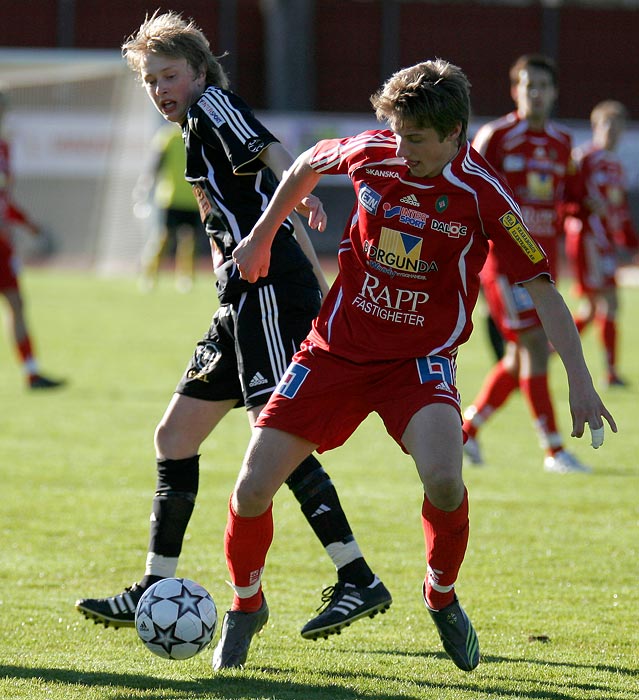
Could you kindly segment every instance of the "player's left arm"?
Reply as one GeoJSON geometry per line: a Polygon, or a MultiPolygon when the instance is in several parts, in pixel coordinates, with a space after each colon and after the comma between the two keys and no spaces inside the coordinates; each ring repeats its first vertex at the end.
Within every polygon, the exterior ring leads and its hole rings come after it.
{"type": "Polygon", "coordinates": [[[617,432],[617,427],[613,417],[604,405],[594,387],[591,375],[586,364],[580,339],[571,314],[563,298],[554,285],[546,275],[542,275],[522,284],[531,296],[548,338],[561,358],[566,370],[569,388],[569,400],[572,419],[572,437],[582,437],[587,422],[592,436],[592,445],[596,450],[603,442],[604,427],[603,418],[605,418],[613,432],[617,432]]]}

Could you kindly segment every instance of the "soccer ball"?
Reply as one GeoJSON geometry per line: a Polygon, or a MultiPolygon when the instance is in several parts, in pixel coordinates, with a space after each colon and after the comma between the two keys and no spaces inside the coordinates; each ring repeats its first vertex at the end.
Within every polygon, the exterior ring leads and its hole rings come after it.
{"type": "Polygon", "coordinates": [[[214,635],[217,624],[217,611],[212,597],[203,587],[190,579],[180,578],[166,578],[155,583],[145,591],[137,605],[135,616],[135,626],[139,637],[149,650],[158,656],[168,659],[183,660],[193,657],[209,645],[214,635]]]}

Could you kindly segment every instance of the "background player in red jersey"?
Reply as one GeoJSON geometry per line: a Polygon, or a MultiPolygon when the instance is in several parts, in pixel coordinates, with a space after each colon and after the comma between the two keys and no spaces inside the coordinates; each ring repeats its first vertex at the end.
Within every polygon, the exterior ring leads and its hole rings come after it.
{"type": "Polygon", "coordinates": [[[11,191],[12,175],[10,160],[10,147],[8,141],[1,137],[2,126],[8,105],[8,99],[5,93],[0,93],[0,292],[6,299],[9,311],[8,327],[18,355],[22,364],[28,387],[32,389],[49,389],[61,386],[65,381],[49,378],[41,373],[34,349],[34,344],[28,327],[24,309],[24,302],[19,285],[19,264],[12,241],[12,229],[17,226],[23,227],[36,236],[40,234],[39,228],[13,200],[11,191]]]}
{"type": "Polygon", "coordinates": [[[575,316],[576,326],[581,333],[593,320],[598,328],[600,341],[604,351],[606,367],[606,382],[608,386],[625,386],[617,370],[617,331],[618,301],[616,272],[619,260],[627,257],[638,249],[637,233],[633,224],[627,197],[627,190],[623,166],[615,152],[626,125],[627,111],[624,105],[615,100],[606,100],[595,106],[591,113],[592,141],[574,150],[574,159],[578,166],[590,198],[602,202],[596,214],[584,207],[565,219],[566,252],[575,280],[574,290],[581,301],[575,316]]]}
{"type": "MultiPolygon", "coordinates": [[[[459,397],[455,384],[457,349],[472,333],[472,314],[479,291],[479,275],[491,242],[508,262],[510,273],[530,294],[567,370],[574,436],[582,436],[587,421],[595,448],[603,438],[603,416],[616,431],[614,421],[595,392],[570,312],[551,281],[547,258],[524,226],[518,203],[484,158],[470,147],[466,137],[470,106],[468,79],[459,68],[438,58],[397,72],[371,99],[378,119],[388,122],[389,129],[320,142],[297,158],[283,179],[264,214],[233,254],[243,277],[253,283],[269,272],[271,241],[288,214],[317,185],[323,174],[349,176],[357,199],[339,248],[339,273],[308,336],[259,417],[230,502],[226,535],[227,562],[235,595],[214,654],[214,669],[231,665],[235,648],[248,649],[253,635],[260,627],[259,610],[266,605],[260,582],[273,533],[272,498],[297,463],[315,449],[322,451],[342,445],[370,412],[378,412],[393,439],[414,459],[424,490],[421,515],[428,566],[421,593],[447,653],[461,670],[472,671],[480,661],[478,638],[456,595],[454,586],[465,555],[469,532],[468,496],[462,477],[462,433],[459,397]],[[228,622],[233,611],[243,611],[256,622],[240,628],[228,622]]],[[[311,222],[321,229],[325,219],[315,214],[311,222]]]]}
{"type": "MultiPolygon", "coordinates": [[[[510,71],[511,94],[517,110],[480,128],[472,144],[506,181],[521,204],[525,224],[547,254],[553,279],[557,280],[562,222],[558,206],[563,202],[578,200],[583,196],[571,156],[571,136],[549,119],[557,94],[557,71],[552,59],[537,55],[524,55],[514,63],[510,71]]],[[[504,357],[493,366],[476,398],[464,412],[464,430],[469,438],[463,448],[471,464],[483,464],[477,433],[495,411],[503,405],[516,388],[520,388],[531,410],[542,447],[545,451],[544,469],[558,473],[590,471],[565,446],[558,427],[548,382],[548,341],[533,301],[526,290],[517,285],[508,272],[508,263],[498,249],[491,249],[482,276],[482,285],[490,313],[506,343],[504,357]]]]}
{"type": "MultiPolygon", "coordinates": [[[[166,120],[180,126],[186,147],[186,178],[194,187],[213,252],[219,306],[204,337],[199,341],[155,433],[157,488],[153,499],[149,542],[144,577],[114,597],[79,599],[75,607],[85,616],[114,627],[133,626],[136,605],[145,589],[162,578],[175,576],[186,530],[198,495],[200,446],[233,408],[245,408],[251,426],[278,382],[296,348],[300,345],[320,307],[322,289],[327,286],[306,231],[296,214],[281,224],[273,245],[272,265],[267,277],[254,284],[241,279],[231,255],[238,242],[248,235],[274,193],[278,179],[293,159],[240,97],[231,91],[225,71],[210,49],[209,42],[195,23],[172,12],[150,16],[122,47],[129,67],[138,74],[153,104],[166,120]]],[[[323,591],[324,608],[302,628],[302,637],[313,639],[335,633],[353,622],[389,608],[393,597],[366,562],[346,518],[333,482],[314,455],[305,455],[287,481],[305,517],[337,569],[338,583],[323,591]]],[[[240,629],[248,618],[240,612],[233,621],[240,629]]],[[[243,664],[241,648],[234,657],[234,666],[243,664]]],[[[260,610],[261,626],[267,621],[268,608],[260,610]]]]}

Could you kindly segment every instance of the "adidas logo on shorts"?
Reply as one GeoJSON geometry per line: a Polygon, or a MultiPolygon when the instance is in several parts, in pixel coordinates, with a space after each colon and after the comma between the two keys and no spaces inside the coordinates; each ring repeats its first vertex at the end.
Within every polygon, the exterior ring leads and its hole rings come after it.
{"type": "Polygon", "coordinates": [[[249,388],[253,388],[268,383],[268,380],[258,371],[251,380],[249,384],[249,388]]]}

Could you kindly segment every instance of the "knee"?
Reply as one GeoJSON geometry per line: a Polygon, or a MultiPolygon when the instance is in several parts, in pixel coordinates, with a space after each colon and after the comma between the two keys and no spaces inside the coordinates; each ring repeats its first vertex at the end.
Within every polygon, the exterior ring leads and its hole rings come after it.
{"type": "Polygon", "coordinates": [[[266,511],[272,502],[273,495],[267,487],[258,479],[249,475],[245,475],[238,480],[235,487],[232,498],[233,509],[238,516],[245,517],[257,517],[266,511]]]}
{"type": "Polygon", "coordinates": [[[517,376],[519,373],[519,353],[517,345],[511,342],[507,342],[504,355],[501,361],[503,367],[510,375],[517,376]]]}
{"type": "Polygon", "coordinates": [[[183,431],[174,428],[170,422],[161,421],[156,427],[154,435],[154,444],[157,457],[178,460],[190,456],[198,452],[200,445],[189,441],[183,431]]]}
{"type": "Polygon", "coordinates": [[[174,441],[173,432],[167,424],[161,421],[156,427],[154,434],[154,444],[157,455],[167,458],[174,458],[176,454],[172,454],[174,441]]]}
{"type": "Polygon", "coordinates": [[[437,508],[444,511],[452,511],[458,508],[463,499],[465,487],[461,476],[453,473],[447,470],[435,470],[427,483],[424,484],[425,492],[430,502],[437,508]]]}

